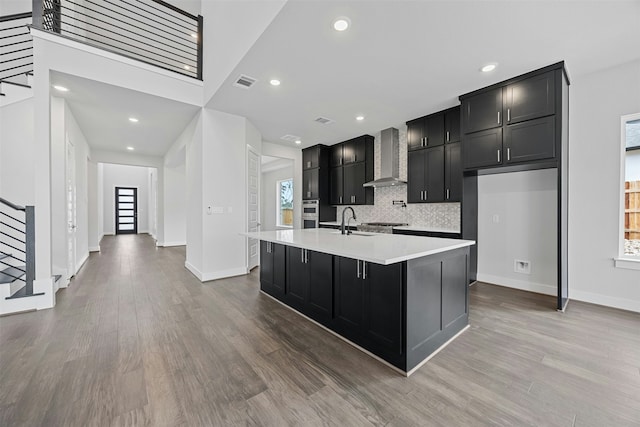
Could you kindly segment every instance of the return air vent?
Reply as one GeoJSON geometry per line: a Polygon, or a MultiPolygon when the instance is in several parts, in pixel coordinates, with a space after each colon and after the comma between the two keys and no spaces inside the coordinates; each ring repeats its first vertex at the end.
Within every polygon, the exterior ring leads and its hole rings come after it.
{"type": "Polygon", "coordinates": [[[237,87],[242,87],[240,88],[248,89],[252,87],[257,81],[257,79],[244,75],[240,75],[233,85],[237,87]]]}
{"type": "Polygon", "coordinates": [[[321,124],[330,124],[334,122],[334,120],[323,117],[319,117],[315,119],[315,122],[317,122],[321,124]]]}
{"type": "Polygon", "coordinates": [[[293,135],[288,134],[283,136],[282,135],[281,139],[290,142],[294,142],[301,139],[300,137],[293,135]]]}

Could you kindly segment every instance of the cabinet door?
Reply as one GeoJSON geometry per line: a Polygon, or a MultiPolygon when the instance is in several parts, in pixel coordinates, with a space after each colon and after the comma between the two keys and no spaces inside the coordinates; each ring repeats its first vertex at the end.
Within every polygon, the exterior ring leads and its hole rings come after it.
{"type": "Polygon", "coordinates": [[[335,324],[336,330],[347,338],[357,343],[361,342],[361,338],[363,325],[364,307],[364,282],[360,277],[362,272],[359,272],[360,262],[354,259],[335,256],[334,259],[334,308],[335,324]]]}
{"type": "Polygon", "coordinates": [[[331,323],[333,316],[333,256],[325,253],[312,251],[308,251],[308,259],[307,263],[309,274],[309,283],[307,291],[307,306],[306,311],[309,316],[320,323],[327,325],[331,323]]]}
{"type": "Polygon", "coordinates": [[[462,153],[463,157],[463,165],[465,169],[475,169],[483,167],[497,166],[502,164],[503,157],[502,148],[502,128],[496,128],[472,134],[465,135],[463,139],[462,153]]]}
{"type": "Polygon", "coordinates": [[[447,144],[445,147],[445,202],[459,202],[462,198],[462,192],[463,174],[461,156],[461,143],[457,143],[447,144]]]}
{"type": "Polygon", "coordinates": [[[319,167],[320,153],[320,147],[311,147],[306,149],[302,150],[303,158],[303,170],[319,167]]]}
{"type": "Polygon", "coordinates": [[[550,116],[506,126],[504,137],[504,144],[506,152],[506,163],[508,164],[555,158],[556,154],[555,145],[555,116],[550,116]]]}
{"type": "Polygon", "coordinates": [[[303,170],[303,199],[319,199],[319,168],[303,170]]]}
{"type": "Polygon", "coordinates": [[[425,123],[424,119],[418,119],[407,122],[407,145],[409,151],[423,148],[423,138],[425,135],[425,123]]]}
{"type": "Polygon", "coordinates": [[[433,115],[426,117],[426,146],[431,147],[441,145],[445,143],[444,117],[443,113],[433,115]]]}
{"type": "Polygon", "coordinates": [[[366,141],[365,137],[359,137],[350,140],[343,143],[343,164],[347,164],[361,162],[365,162],[366,152],[366,141]]]}
{"type": "Polygon", "coordinates": [[[506,123],[511,124],[533,119],[553,114],[555,113],[555,94],[554,71],[551,71],[544,74],[532,77],[516,83],[509,85],[505,88],[505,97],[506,123]]]}
{"type": "Polygon", "coordinates": [[[344,183],[343,174],[343,167],[336,167],[330,169],[330,205],[339,205],[343,204],[343,187],[344,183]]]}
{"type": "Polygon", "coordinates": [[[425,188],[425,156],[426,150],[419,150],[415,151],[408,152],[408,171],[407,194],[408,203],[420,203],[424,201],[423,196],[425,188]]]}
{"type": "Polygon", "coordinates": [[[304,309],[309,279],[309,275],[304,255],[304,250],[296,247],[287,246],[286,250],[287,258],[286,262],[287,266],[285,301],[294,308],[302,312],[304,309]]]}
{"type": "Polygon", "coordinates": [[[286,247],[283,245],[273,243],[271,252],[273,269],[273,279],[272,284],[273,296],[279,299],[283,299],[285,294],[286,278],[286,247]]]}
{"type": "Polygon", "coordinates": [[[502,108],[502,88],[497,88],[490,91],[481,93],[464,99],[462,102],[463,128],[464,133],[469,133],[498,127],[503,125],[502,108]]]}
{"type": "Polygon", "coordinates": [[[343,161],[343,144],[336,144],[330,147],[330,166],[332,167],[341,166],[343,161]]]}
{"type": "Polygon", "coordinates": [[[426,202],[442,202],[445,198],[445,193],[444,189],[445,185],[444,180],[444,146],[440,146],[438,147],[430,148],[426,150],[426,168],[425,172],[426,186],[426,202]]]}
{"type": "Polygon", "coordinates": [[[363,269],[365,277],[364,296],[364,334],[371,347],[384,353],[387,357],[395,355],[401,355],[403,350],[403,337],[402,328],[404,315],[403,308],[403,284],[402,263],[386,265],[365,262],[363,269]]]}
{"type": "Polygon", "coordinates": [[[344,182],[343,204],[366,204],[366,192],[363,185],[366,181],[366,167],[365,163],[354,163],[343,166],[344,182]]]}
{"type": "Polygon", "coordinates": [[[272,294],[273,278],[273,271],[274,267],[272,254],[268,250],[270,243],[265,241],[260,241],[260,275],[261,289],[267,293],[272,294]]]}
{"type": "Polygon", "coordinates": [[[460,141],[461,134],[460,131],[461,128],[460,107],[456,107],[445,112],[445,142],[447,143],[456,142],[460,141]]]}

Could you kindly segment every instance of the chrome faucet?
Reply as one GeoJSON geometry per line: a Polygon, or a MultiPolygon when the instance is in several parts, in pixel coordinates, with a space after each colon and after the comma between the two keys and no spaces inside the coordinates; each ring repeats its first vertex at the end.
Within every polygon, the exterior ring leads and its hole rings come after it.
{"type": "Polygon", "coordinates": [[[356,221],[356,217],[355,212],[351,206],[348,206],[343,209],[342,215],[341,228],[341,234],[348,234],[352,233],[348,230],[348,224],[347,227],[347,232],[345,232],[345,213],[347,209],[351,210],[352,215],[350,216],[356,221]]]}

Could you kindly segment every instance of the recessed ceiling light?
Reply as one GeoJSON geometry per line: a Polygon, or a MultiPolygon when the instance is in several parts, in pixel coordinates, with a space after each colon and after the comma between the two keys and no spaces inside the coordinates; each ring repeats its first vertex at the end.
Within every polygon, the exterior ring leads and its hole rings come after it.
{"type": "Polygon", "coordinates": [[[333,26],[336,31],[343,31],[347,30],[350,25],[350,21],[349,18],[343,17],[339,17],[334,21],[333,26]]]}
{"type": "Polygon", "coordinates": [[[62,92],[66,92],[70,90],[69,89],[65,87],[57,85],[53,86],[54,88],[55,89],[62,92]]]}
{"type": "Polygon", "coordinates": [[[190,70],[192,68],[190,66],[186,65],[184,65],[184,69],[186,70],[190,70]]]}
{"type": "Polygon", "coordinates": [[[130,117],[129,120],[130,122],[135,123],[139,122],[139,119],[132,117],[130,117]]]}
{"type": "Polygon", "coordinates": [[[358,121],[360,121],[364,120],[364,116],[360,115],[356,117],[357,122],[358,121]]]}
{"type": "Polygon", "coordinates": [[[126,150],[133,151],[134,151],[134,147],[129,146],[125,147],[128,149],[126,150]]]}
{"type": "Polygon", "coordinates": [[[270,80],[270,84],[274,86],[279,86],[281,84],[280,80],[275,79],[271,79],[273,80],[270,80]]]}
{"type": "Polygon", "coordinates": [[[195,38],[196,40],[198,37],[199,36],[195,33],[191,33],[191,37],[195,38]]]}
{"type": "Polygon", "coordinates": [[[493,63],[489,64],[488,64],[482,67],[481,70],[483,72],[490,72],[494,70],[497,66],[497,64],[493,63]]]}
{"type": "Polygon", "coordinates": [[[295,140],[295,144],[300,145],[301,144],[301,140],[295,140]]]}

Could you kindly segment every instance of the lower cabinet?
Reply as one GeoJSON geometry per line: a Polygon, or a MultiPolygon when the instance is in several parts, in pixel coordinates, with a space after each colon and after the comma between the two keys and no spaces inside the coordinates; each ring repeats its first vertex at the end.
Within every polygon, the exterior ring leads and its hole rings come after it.
{"type": "Polygon", "coordinates": [[[403,347],[403,318],[404,314],[403,293],[403,262],[386,266],[353,259],[335,256],[334,279],[335,289],[334,302],[335,318],[334,322],[336,331],[347,338],[392,363],[397,365],[402,363],[403,347]]]}
{"type": "Polygon", "coordinates": [[[285,245],[270,242],[261,241],[260,246],[260,275],[261,289],[270,295],[280,300],[284,300],[286,276],[285,254],[285,245]]]}
{"type": "Polygon", "coordinates": [[[286,254],[287,261],[286,290],[283,301],[297,310],[322,324],[329,326],[333,317],[333,255],[292,247],[286,247],[286,254]]]}

